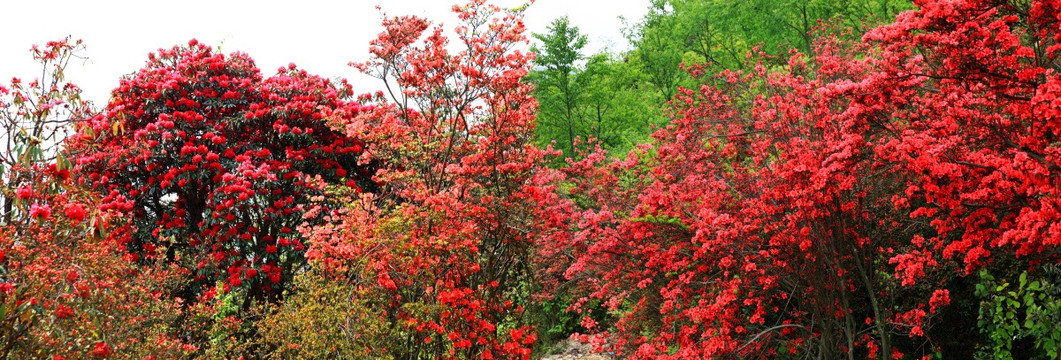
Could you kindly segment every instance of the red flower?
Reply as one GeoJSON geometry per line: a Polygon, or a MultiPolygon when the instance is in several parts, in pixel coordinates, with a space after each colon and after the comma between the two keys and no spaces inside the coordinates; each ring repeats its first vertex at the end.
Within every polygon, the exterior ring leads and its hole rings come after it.
{"type": "Polygon", "coordinates": [[[97,357],[104,358],[108,357],[112,353],[112,349],[105,343],[101,341],[95,343],[93,350],[93,355],[97,357]]]}
{"type": "Polygon", "coordinates": [[[64,209],[66,217],[73,221],[75,224],[85,219],[87,212],[84,206],[78,203],[71,203],[66,205],[64,209]]]}
{"type": "Polygon", "coordinates": [[[42,205],[38,204],[32,204],[30,210],[30,216],[36,218],[43,220],[48,219],[51,214],[51,210],[50,206],[46,204],[42,205]]]}
{"type": "Polygon", "coordinates": [[[53,163],[48,165],[48,170],[51,175],[63,181],[68,180],[70,176],[70,171],[67,169],[58,169],[57,164],[53,163]]]}
{"type": "Polygon", "coordinates": [[[951,301],[948,289],[938,289],[933,292],[930,301],[930,306],[931,312],[935,313],[938,308],[948,305],[951,301]]]}
{"type": "Polygon", "coordinates": [[[63,319],[71,317],[74,315],[74,310],[68,306],[64,305],[60,305],[56,308],[55,312],[56,318],[63,319]]]}

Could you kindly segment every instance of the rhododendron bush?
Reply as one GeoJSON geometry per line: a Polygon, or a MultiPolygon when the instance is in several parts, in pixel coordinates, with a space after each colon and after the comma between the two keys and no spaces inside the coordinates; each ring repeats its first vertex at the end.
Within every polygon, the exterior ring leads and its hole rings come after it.
{"type": "Polygon", "coordinates": [[[616,348],[635,358],[772,357],[817,355],[829,358],[894,358],[930,356],[944,349],[946,356],[973,356],[968,342],[980,335],[957,323],[974,314],[946,315],[946,307],[971,291],[963,277],[982,267],[1015,275],[1013,266],[1037,273],[1043,264],[1058,263],[1057,172],[1057,62],[1061,25],[1058,5],[1048,2],[969,1],[918,1],[919,10],[900,15],[895,23],[870,31],[860,45],[821,39],[812,58],[797,53],[783,71],[762,68],[704,78],[705,87],[681,91],[672,102],[671,125],[655,134],[655,142],[612,164],[594,155],[568,169],[575,184],[571,199],[585,206],[572,214],[573,233],[556,233],[554,241],[543,245],[545,259],[561,259],[564,253],[575,252],[574,261],[551,261],[552,270],[581,285],[586,300],[598,299],[623,317],[614,325],[616,348]],[[939,340],[962,343],[966,349],[943,348],[939,340]]]}
{"type": "Polygon", "coordinates": [[[364,144],[329,127],[325,119],[358,114],[358,107],[343,100],[350,88],[310,74],[291,65],[279,70],[276,76],[263,79],[250,57],[242,54],[222,55],[193,40],[188,44],[150,54],[146,67],[122,80],[102,115],[90,119],[74,143],[84,152],[77,160],[82,182],[103,194],[102,209],[116,209],[131,214],[135,229],[120,246],[133,256],[151,262],[157,248],[165,248],[164,260],[180,264],[193,272],[194,280],[180,296],[191,299],[214,288],[215,282],[224,282],[224,288],[246,289],[246,299],[279,298],[295,272],[304,266],[305,239],[296,229],[304,223],[317,224],[328,206],[309,214],[307,205],[323,194],[323,185],[344,183],[355,189],[369,186],[366,167],[356,164],[364,144]]]}

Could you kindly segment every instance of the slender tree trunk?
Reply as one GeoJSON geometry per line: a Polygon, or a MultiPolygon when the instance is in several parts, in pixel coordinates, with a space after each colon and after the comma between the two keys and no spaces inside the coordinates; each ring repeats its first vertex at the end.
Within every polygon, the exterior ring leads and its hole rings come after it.
{"type": "Polygon", "coordinates": [[[5,194],[6,195],[0,195],[0,199],[2,199],[3,203],[3,225],[11,224],[12,220],[13,204],[13,198],[9,197],[5,194]]]}

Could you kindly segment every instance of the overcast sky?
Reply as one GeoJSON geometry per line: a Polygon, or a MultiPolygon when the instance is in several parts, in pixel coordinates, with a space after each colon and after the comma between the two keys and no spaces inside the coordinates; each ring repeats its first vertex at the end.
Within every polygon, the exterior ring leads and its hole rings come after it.
{"type": "MultiPolygon", "coordinates": [[[[184,43],[193,38],[212,46],[220,46],[223,52],[243,51],[256,61],[264,76],[273,75],[277,68],[292,62],[312,73],[330,78],[343,77],[350,79],[358,92],[375,91],[380,85],[357,75],[347,62],[367,60],[368,42],[380,32],[378,4],[389,15],[412,14],[443,22],[450,28],[456,19],[449,10],[454,2],[434,0],[359,0],[337,1],[309,0],[277,2],[267,1],[188,0],[166,1],[0,0],[0,83],[7,84],[11,77],[17,76],[27,81],[37,76],[40,69],[33,61],[28,50],[32,44],[41,44],[70,35],[85,41],[88,60],[71,65],[67,72],[67,77],[83,88],[86,97],[101,106],[122,75],[136,71],[145,63],[147,53],[184,43]]],[[[538,0],[526,11],[525,22],[530,32],[543,33],[553,19],[565,15],[589,38],[588,53],[603,48],[623,51],[628,46],[622,35],[623,24],[619,16],[636,23],[648,8],[648,0],[615,0],[605,1],[538,0]]],[[[526,0],[495,0],[499,6],[517,6],[526,0]]]]}

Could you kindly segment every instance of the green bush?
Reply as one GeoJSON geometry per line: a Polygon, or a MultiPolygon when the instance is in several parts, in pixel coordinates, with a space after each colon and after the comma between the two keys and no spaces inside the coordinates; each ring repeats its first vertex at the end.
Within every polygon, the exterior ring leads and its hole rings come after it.
{"type": "Polygon", "coordinates": [[[1061,303],[1061,266],[1044,266],[1041,271],[1030,273],[1026,271],[1020,273],[1018,283],[1012,284],[1005,279],[997,279],[985,270],[980,272],[981,282],[976,285],[976,294],[981,300],[981,304],[978,324],[981,331],[989,339],[989,343],[982,345],[978,354],[980,358],[1007,359],[1057,359],[1061,352],[1061,303]]]}

